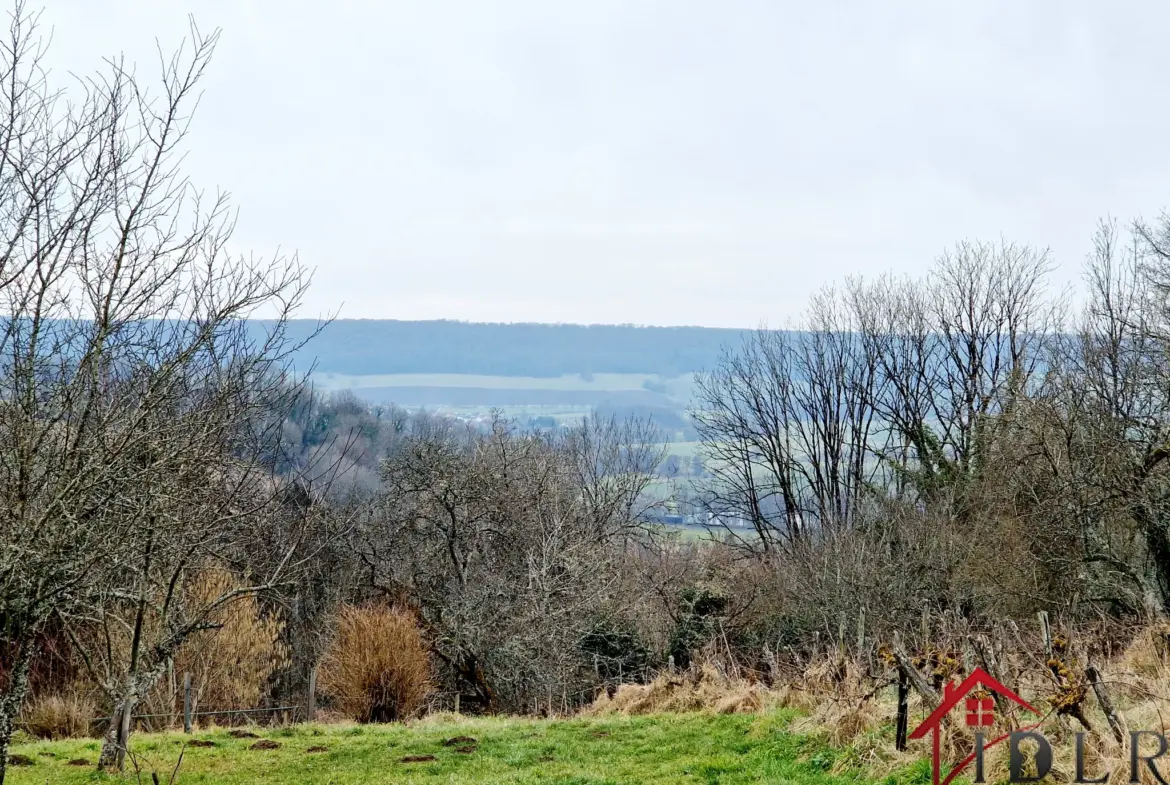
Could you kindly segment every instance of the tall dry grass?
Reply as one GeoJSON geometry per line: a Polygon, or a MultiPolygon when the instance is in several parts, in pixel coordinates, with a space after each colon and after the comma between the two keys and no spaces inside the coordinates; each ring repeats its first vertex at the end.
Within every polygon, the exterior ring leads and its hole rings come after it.
{"type": "MultiPolygon", "coordinates": [[[[246,596],[225,607],[207,619],[214,627],[195,635],[180,648],[166,673],[134,710],[136,714],[150,716],[139,723],[148,730],[177,725],[182,719],[183,675],[188,672],[192,678],[193,711],[219,711],[254,708],[262,704],[269,677],[288,655],[280,642],[281,622],[264,613],[256,597],[246,596]]],[[[94,670],[86,669],[78,652],[67,647],[53,653],[65,664],[55,666],[65,674],[75,673],[72,678],[52,680],[34,693],[22,709],[19,721],[27,732],[38,737],[57,738],[89,735],[102,727],[101,718],[108,716],[111,707],[98,679],[116,676],[118,668],[128,661],[131,644],[131,628],[111,624],[105,636],[99,626],[80,624],[75,632],[94,656],[94,670]]],[[[242,585],[236,577],[226,572],[199,571],[196,578],[182,588],[184,601],[203,606],[212,599],[242,585]]],[[[158,618],[149,615],[145,621],[146,641],[157,632],[158,618]]]]}
{"type": "Polygon", "coordinates": [[[614,714],[637,715],[658,713],[709,712],[722,714],[757,712],[778,704],[776,693],[770,691],[762,684],[728,674],[716,665],[708,662],[679,673],[664,672],[647,684],[624,684],[611,695],[604,692],[583,713],[587,715],[614,714]]]}
{"type": "MultiPolygon", "coordinates": [[[[1170,625],[1156,625],[1137,632],[1122,646],[1116,630],[1098,640],[1082,640],[1046,660],[1041,643],[1012,634],[1015,647],[1002,647],[1000,664],[1006,683],[1042,712],[1039,718],[1011,706],[997,711],[995,724],[987,730],[989,740],[1040,721],[1040,730],[1053,746],[1053,767],[1047,781],[1066,782],[1076,778],[1076,733],[1084,733],[1084,760],[1087,777],[1108,775],[1108,785],[1130,782],[1129,730],[1170,733],[1170,625]],[[1122,726],[1122,742],[1115,737],[1093,691],[1081,680],[1091,652],[1122,726]],[[1075,714],[1067,710],[1070,693],[1081,699],[1075,714]],[[1061,679],[1072,673],[1073,687],[1061,679]]],[[[600,694],[585,714],[645,714],[667,712],[758,712],[787,706],[801,711],[789,727],[794,732],[816,736],[839,750],[833,767],[838,771],[861,770],[876,780],[930,759],[930,740],[911,741],[906,751],[894,750],[894,728],[897,712],[895,672],[878,658],[873,662],[827,653],[800,666],[793,665],[768,688],[755,675],[727,676],[727,670],[708,662],[679,673],[664,672],[648,684],[623,685],[612,695],[600,694]]],[[[960,705],[941,727],[941,751],[947,767],[975,751],[973,731],[966,727],[960,705]]],[[[985,751],[985,775],[988,783],[1008,780],[1010,747],[1005,741],[985,751]]],[[[908,725],[912,731],[930,712],[930,707],[911,690],[908,725]]],[[[970,658],[952,678],[960,681],[978,661],[970,658]]],[[[1170,777],[1169,756],[1156,761],[1163,777],[1170,777]]],[[[1138,777],[1146,785],[1158,782],[1144,765],[1138,777]]],[[[1142,754],[1157,753],[1156,741],[1143,740],[1142,754]]],[[[962,641],[956,639],[954,649],[963,651],[962,641]]]]}
{"type": "Polygon", "coordinates": [[[22,709],[18,724],[20,728],[35,738],[44,739],[80,738],[90,735],[93,722],[97,716],[97,703],[88,695],[76,687],[63,693],[39,695],[30,699],[22,709]]]}
{"type": "MultiPolygon", "coordinates": [[[[221,609],[210,621],[218,627],[198,635],[179,651],[174,661],[173,676],[177,683],[185,672],[192,675],[193,709],[197,711],[222,711],[257,707],[260,703],[269,677],[288,657],[280,641],[281,625],[277,619],[264,615],[256,596],[246,596],[221,609]]],[[[225,572],[203,572],[185,589],[194,606],[205,604],[239,586],[237,579],[225,572]]],[[[181,683],[164,684],[167,702],[181,702],[181,683]]]]}
{"type": "Polygon", "coordinates": [[[429,652],[414,616],[402,608],[380,606],[346,607],[339,612],[337,634],[319,669],[319,686],[332,700],[335,707],[349,717],[360,722],[388,722],[408,719],[421,713],[435,688],[429,652]]]}

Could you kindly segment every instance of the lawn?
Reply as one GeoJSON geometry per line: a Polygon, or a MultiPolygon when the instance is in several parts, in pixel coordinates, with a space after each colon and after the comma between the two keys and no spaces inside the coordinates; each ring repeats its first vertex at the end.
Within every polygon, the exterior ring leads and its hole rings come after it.
{"type": "MultiPolygon", "coordinates": [[[[703,784],[774,783],[841,785],[863,781],[858,776],[830,774],[831,752],[810,738],[785,731],[792,714],[781,712],[764,715],[669,715],[539,720],[496,718],[434,718],[408,726],[307,725],[257,731],[263,738],[234,738],[225,730],[133,736],[132,747],[143,769],[142,782],[151,782],[150,770],[158,770],[163,784],[180,752],[192,739],[215,746],[186,747],[178,783],[184,784],[374,785],[380,783],[557,783],[561,785],[614,785],[618,783],[703,784]],[[251,749],[264,739],[279,744],[278,749],[251,749]]],[[[9,782],[18,785],[133,782],[135,778],[97,775],[91,766],[71,765],[70,761],[96,761],[98,741],[78,740],[19,744],[11,752],[33,759],[33,765],[9,768],[9,782]]]]}

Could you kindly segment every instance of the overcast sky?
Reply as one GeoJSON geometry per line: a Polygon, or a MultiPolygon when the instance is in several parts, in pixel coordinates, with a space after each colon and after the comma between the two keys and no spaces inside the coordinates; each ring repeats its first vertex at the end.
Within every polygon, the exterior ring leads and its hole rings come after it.
{"type": "Polygon", "coordinates": [[[241,216],[236,246],[259,252],[288,248],[317,271],[306,317],[336,311],[343,317],[748,326],[785,324],[817,287],[848,275],[922,271],[941,249],[959,239],[1001,237],[1052,248],[1059,284],[1076,281],[1098,217],[1154,216],[1170,203],[1170,2],[1052,0],[852,2],[768,0],[492,0],[380,2],[257,0],[47,0],[45,21],[54,31],[51,62],[56,70],[92,71],[104,54],[125,53],[144,73],[155,66],[155,39],[169,49],[184,36],[189,11],[204,28],[224,29],[191,139],[188,172],[199,185],[230,190],[241,216]]]}

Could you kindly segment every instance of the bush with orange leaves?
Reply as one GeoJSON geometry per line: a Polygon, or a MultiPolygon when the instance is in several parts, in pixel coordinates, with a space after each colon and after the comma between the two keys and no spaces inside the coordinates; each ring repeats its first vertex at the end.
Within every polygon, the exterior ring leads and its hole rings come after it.
{"type": "Polygon", "coordinates": [[[319,682],[323,691],[331,697],[334,707],[358,722],[387,722],[404,720],[421,713],[434,689],[433,673],[429,653],[415,618],[410,612],[398,607],[372,606],[357,607],[346,606],[339,613],[337,634],[320,667],[319,682]]]}

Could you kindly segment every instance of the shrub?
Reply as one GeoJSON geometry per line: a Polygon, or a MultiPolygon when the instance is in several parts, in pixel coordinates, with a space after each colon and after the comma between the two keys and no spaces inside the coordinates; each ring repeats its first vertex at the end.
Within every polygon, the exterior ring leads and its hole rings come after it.
{"type": "Polygon", "coordinates": [[[649,672],[651,652],[638,635],[637,631],[619,621],[603,618],[598,620],[580,641],[579,646],[587,661],[593,663],[597,676],[606,681],[615,680],[641,680],[649,672]]]}
{"type": "MultiPolygon", "coordinates": [[[[259,704],[266,684],[271,674],[288,655],[279,641],[281,625],[277,619],[263,615],[258,598],[248,596],[232,603],[216,613],[211,620],[218,628],[194,636],[177,654],[173,670],[175,676],[188,672],[193,676],[195,710],[220,711],[253,707],[259,704]]],[[[193,604],[202,605],[243,584],[227,573],[207,571],[202,573],[186,588],[193,604]]],[[[176,691],[173,698],[168,695],[167,704],[181,702],[180,684],[168,687],[176,691]]]]}
{"type": "Polygon", "coordinates": [[[41,739],[79,738],[89,735],[91,724],[97,713],[95,704],[91,698],[78,692],[70,692],[63,694],[52,694],[39,696],[30,700],[21,711],[20,725],[29,735],[41,739]]]}
{"type": "Polygon", "coordinates": [[[432,669],[428,651],[414,616],[402,608],[377,606],[357,607],[348,606],[339,613],[337,634],[320,667],[319,682],[324,692],[332,698],[335,706],[348,716],[360,722],[386,722],[403,720],[420,713],[433,690],[432,669]]]}
{"type": "Polygon", "coordinates": [[[687,667],[691,662],[692,654],[712,639],[716,635],[720,619],[726,615],[730,604],[729,599],[716,589],[709,587],[693,586],[684,588],[680,595],[676,626],[669,643],[668,652],[678,667],[687,667]]]}

